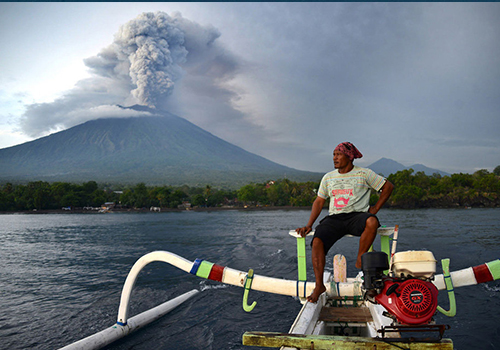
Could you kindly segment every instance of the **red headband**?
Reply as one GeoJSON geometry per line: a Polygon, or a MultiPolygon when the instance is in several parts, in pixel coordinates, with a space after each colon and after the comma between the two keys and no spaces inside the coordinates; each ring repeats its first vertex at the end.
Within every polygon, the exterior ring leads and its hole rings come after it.
{"type": "Polygon", "coordinates": [[[359,151],[352,143],[348,142],[345,142],[341,143],[336,147],[334,151],[339,151],[345,154],[352,161],[357,158],[362,158],[363,155],[359,152],[359,151]]]}

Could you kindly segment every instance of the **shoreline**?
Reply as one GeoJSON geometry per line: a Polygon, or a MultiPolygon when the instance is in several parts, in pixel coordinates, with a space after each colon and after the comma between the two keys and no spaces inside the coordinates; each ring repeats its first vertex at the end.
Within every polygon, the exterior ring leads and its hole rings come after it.
{"type": "MultiPolygon", "coordinates": [[[[202,207],[185,209],[171,208],[161,208],[161,212],[156,212],[146,208],[142,208],[138,209],[134,208],[116,208],[103,212],[95,210],[89,210],[77,209],[71,210],[55,209],[12,211],[0,211],[0,215],[11,214],[23,215],[60,214],[98,214],[121,213],[154,213],[156,214],[164,212],[205,212],[228,211],[266,211],[289,210],[311,210],[311,206],[252,206],[250,207],[202,207]]],[[[467,209],[475,209],[498,208],[497,206],[479,206],[475,207],[465,206],[451,206],[447,207],[443,206],[433,207],[418,207],[406,208],[394,206],[388,206],[383,208],[384,210],[397,209],[407,210],[424,209],[456,209],[460,210],[467,209]]],[[[328,209],[327,207],[322,209],[328,209]]]]}
{"type": "Polygon", "coordinates": [[[22,214],[27,215],[32,214],[36,215],[43,214],[97,214],[120,213],[151,213],[174,212],[204,212],[227,211],[235,210],[240,211],[259,211],[282,210],[310,210],[312,206],[270,206],[262,207],[203,207],[186,209],[168,208],[161,208],[161,212],[156,212],[146,208],[137,209],[131,208],[125,208],[113,209],[103,212],[92,210],[75,209],[73,210],[53,209],[14,211],[0,211],[0,215],[7,214],[22,214]]]}

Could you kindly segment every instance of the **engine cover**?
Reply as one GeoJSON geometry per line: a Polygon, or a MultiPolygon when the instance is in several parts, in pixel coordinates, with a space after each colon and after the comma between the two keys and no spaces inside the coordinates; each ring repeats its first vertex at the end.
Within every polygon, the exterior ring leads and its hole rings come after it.
{"type": "Polygon", "coordinates": [[[402,282],[391,280],[386,280],[382,292],[375,297],[375,300],[386,308],[400,323],[410,325],[419,325],[429,323],[436,310],[438,302],[438,291],[433,283],[424,281],[417,279],[409,279],[402,282]]]}

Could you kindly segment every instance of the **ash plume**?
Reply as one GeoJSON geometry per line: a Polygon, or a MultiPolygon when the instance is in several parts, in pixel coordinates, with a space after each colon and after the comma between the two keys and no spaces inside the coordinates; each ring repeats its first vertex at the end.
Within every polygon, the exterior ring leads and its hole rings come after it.
{"type": "Polygon", "coordinates": [[[180,92],[176,98],[172,96],[175,88],[183,78],[188,80],[188,86],[193,86],[211,96],[222,96],[220,104],[227,105],[230,93],[220,86],[219,82],[233,75],[238,67],[237,60],[216,42],[221,33],[212,25],[201,25],[182,17],[180,13],[169,15],[163,12],[155,13],[143,13],[120,27],[111,44],[100,51],[97,55],[84,59],[84,63],[89,69],[91,77],[80,81],[61,97],[50,103],[37,103],[26,106],[26,110],[21,119],[21,128],[29,136],[39,136],[45,133],[70,127],[99,117],[99,111],[109,111],[102,116],[109,117],[111,111],[118,117],[145,114],[117,108],[116,105],[143,105],[155,110],[168,108],[172,105],[180,109],[184,101],[193,99],[194,89],[189,87],[180,92]]]}
{"type": "MultiPolygon", "coordinates": [[[[136,98],[138,103],[151,107],[156,107],[158,101],[167,97],[172,94],[175,84],[183,75],[184,71],[181,67],[187,60],[190,54],[186,47],[191,41],[200,43],[190,46],[194,49],[201,49],[211,43],[220,36],[218,31],[210,27],[206,28],[194,25],[179,15],[172,17],[162,12],[155,13],[144,13],[120,27],[112,44],[96,56],[85,60],[85,64],[97,74],[121,79],[129,77],[135,87],[130,93],[136,98]],[[187,28],[196,30],[186,31],[187,28]]],[[[196,51],[190,55],[195,56],[196,51]]]]}

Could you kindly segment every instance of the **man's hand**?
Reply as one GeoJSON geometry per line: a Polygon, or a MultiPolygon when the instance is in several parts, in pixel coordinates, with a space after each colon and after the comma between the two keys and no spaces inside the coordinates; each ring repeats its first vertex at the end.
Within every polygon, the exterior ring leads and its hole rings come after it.
{"type": "Polygon", "coordinates": [[[368,211],[372,214],[377,214],[378,212],[387,201],[389,198],[394,188],[394,185],[387,180],[381,189],[381,192],[379,198],[377,202],[374,206],[371,206],[368,211]]]}
{"type": "Polygon", "coordinates": [[[369,210],[367,211],[370,213],[376,215],[378,211],[374,206],[370,206],[369,210]]]}
{"type": "Polygon", "coordinates": [[[305,237],[308,233],[312,231],[312,227],[310,226],[304,226],[306,227],[297,228],[296,231],[301,237],[305,237]]]}
{"type": "Polygon", "coordinates": [[[312,206],[310,217],[308,222],[306,226],[299,228],[296,229],[296,231],[301,237],[305,237],[308,233],[312,231],[312,227],[315,221],[320,214],[322,210],[325,203],[326,199],[323,198],[318,196],[315,200],[312,206]]]}

